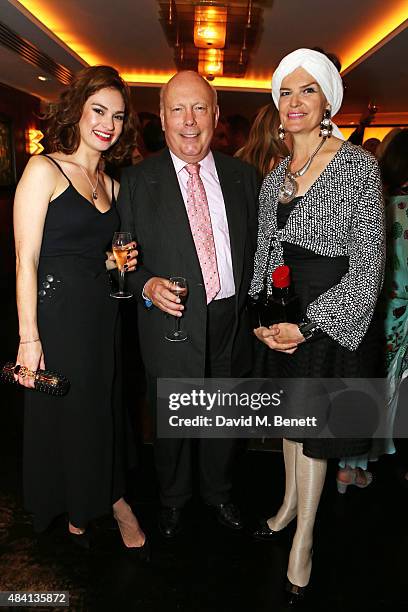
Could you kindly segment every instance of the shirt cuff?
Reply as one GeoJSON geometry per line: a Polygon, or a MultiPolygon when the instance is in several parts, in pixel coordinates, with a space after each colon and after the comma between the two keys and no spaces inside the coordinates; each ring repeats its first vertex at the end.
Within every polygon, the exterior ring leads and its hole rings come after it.
{"type": "Polygon", "coordinates": [[[144,286],[142,292],[142,297],[146,308],[149,309],[153,307],[153,303],[145,294],[145,288],[148,281],[147,281],[144,286]]]}

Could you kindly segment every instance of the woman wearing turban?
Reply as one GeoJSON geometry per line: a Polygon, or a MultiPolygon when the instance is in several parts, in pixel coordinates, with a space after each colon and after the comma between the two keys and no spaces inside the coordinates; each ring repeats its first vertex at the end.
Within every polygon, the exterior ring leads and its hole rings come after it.
{"type": "MultiPolygon", "coordinates": [[[[321,52],[300,48],[284,58],[273,75],[272,96],[280,115],[280,136],[291,135],[293,150],[264,180],[260,195],[258,243],[250,295],[260,294],[267,282],[267,291],[271,294],[271,274],[277,267],[286,264],[291,268],[292,283],[300,303],[299,322],[281,323],[255,330],[256,337],[268,347],[274,376],[294,378],[376,377],[382,342],[372,317],[382,283],[384,262],[384,229],[380,174],[375,158],[364,150],[347,142],[331,119],[341,107],[343,91],[341,78],[333,63],[321,52]]],[[[360,455],[370,450],[370,439],[318,439],[298,440],[284,439],[283,446],[286,476],[286,487],[283,503],[276,515],[263,522],[254,534],[256,538],[270,539],[297,517],[297,526],[290,553],[287,577],[290,604],[301,600],[310,577],[312,562],[313,528],[326,473],[327,459],[360,455]]]]}

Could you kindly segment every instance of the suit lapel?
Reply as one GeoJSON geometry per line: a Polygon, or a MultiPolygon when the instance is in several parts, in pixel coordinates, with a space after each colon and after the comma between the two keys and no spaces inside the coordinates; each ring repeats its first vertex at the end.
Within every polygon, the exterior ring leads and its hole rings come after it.
{"type": "Polygon", "coordinates": [[[217,172],[224,200],[229,230],[233,270],[236,294],[238,294],[241,282],[245,244],[246,229],[245,225],[246,215],[246,206],[244,188],[242,181],[242,175],[228,157],[213,152],[217,172]]]}
{"type": "Polygon", "coordinates": [[[174,237],[174,242],[182,257],[192,263],[201,275],[201,271],[198,260],[187,214],[174,166],[168,148],[156,157],[156,163],[153,168],[145,171],[145,175],[151,195],[156,204],[162,226],[161,230],[174,237]]]}

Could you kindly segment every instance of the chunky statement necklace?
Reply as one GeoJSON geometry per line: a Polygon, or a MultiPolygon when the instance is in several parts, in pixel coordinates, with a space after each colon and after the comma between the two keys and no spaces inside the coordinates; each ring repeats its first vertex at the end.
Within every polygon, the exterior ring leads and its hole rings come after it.
{"type": "Polygon", "coordinates": [[[278,194],[278,201],[281,203],[286,204],[290,202],[295,198],[298,191],[298,183],[296,182],[296,178],[303,176],[309,168],[313,160],[323,145],[327,138],[323,138],[304,166],[303,165],[300,169],[293,173],[289,170],[293,155],[293,150],[290,155],[283,184],[280,186],[278,194]]]}

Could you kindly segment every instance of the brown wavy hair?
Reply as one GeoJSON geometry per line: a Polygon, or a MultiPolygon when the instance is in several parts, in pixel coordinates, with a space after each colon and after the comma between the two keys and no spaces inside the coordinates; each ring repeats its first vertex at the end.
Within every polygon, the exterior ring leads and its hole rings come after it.
{"type": "Polygon", "coordinates": [[[236,156],[256,167],[262,179],[279,163],[281,159],[289,154],[286,144],[279,139],[278,134],[278,127],[280,123],[279,114],[274,104],[270,103],[260,109],[252,125],[246,145],[236,153],[236,156]]]}
{"type": "Polygon", "coordinates": [[[80,143],[80,134],[78,124],[81,118],[85,102],[92,95],[103,88],[113,88],[120,92],[123,98],[125,106],[125,113],[122,133],[119,138],[103,156],[108,162],[120,162],[131,154],[132,149],[136,146],[137,132],[137,120],[132,110],[130,89],[113,67],[100,65],[85,68],[78,73],[72,82],[62,93],[58,102],[50,105],[49,111],[42,117],[49,122],[46,131],[48,143],[51,152],[59,152],[70,155],[77,150],[80,143]]]}

